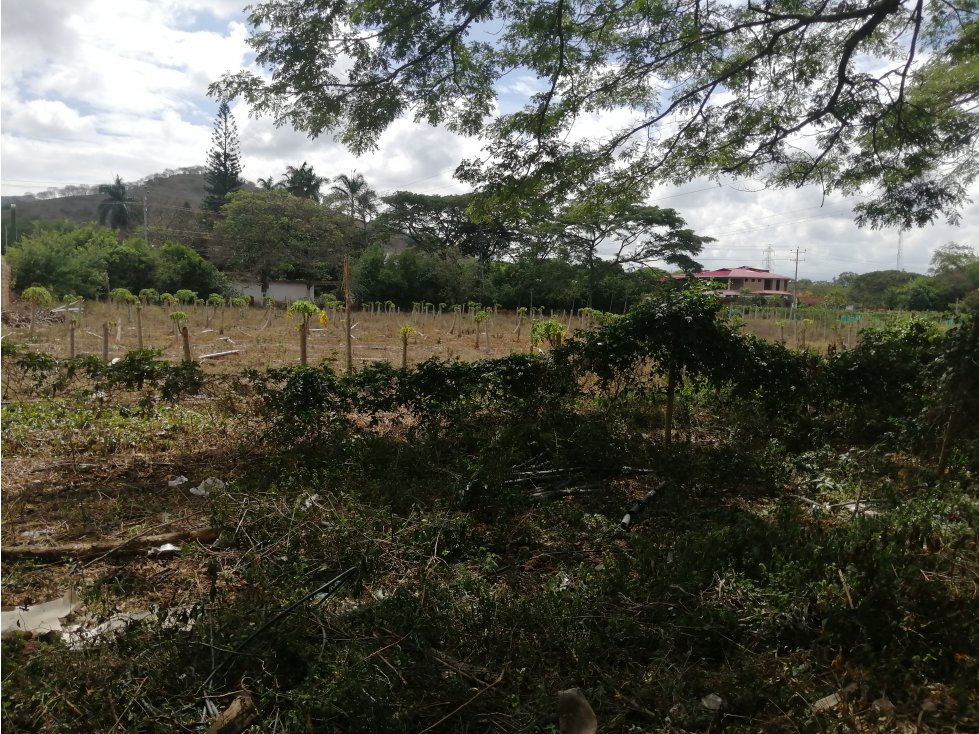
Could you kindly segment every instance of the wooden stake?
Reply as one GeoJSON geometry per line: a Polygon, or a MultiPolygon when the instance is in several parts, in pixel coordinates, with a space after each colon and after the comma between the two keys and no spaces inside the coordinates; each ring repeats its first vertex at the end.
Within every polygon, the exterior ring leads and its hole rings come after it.
{"type": "Polygon", "coordinates": [[[102,358],[104,362],[108,362],[109,348],[109,325],[108,321],[103,323],[102,346],[102,358]]]}
{"type": "Polygon", "coordinates": [[[137,343],[138,349],[143,350],[143,340],[142,321],[141,317],[142,307],[141,303],[137,303],[136,308],[137,343]]]}
{"type": "Polygon", "coordinates": [[[69,313],[69,359],[74,359],[76,355],[75,354],[75,325],[74,320],[72,320],[69,313]]]}
{"type": "Polygon", "coordinates": [[[191,362],[192,358],[190,346],[189,333],[188,327],[184,326],[180,329],[182,337],[183,345],[183,354],[185,362],[191,362]]]}
{"type": "Polygon", "coordinates": [[[348,374],[352,374],[353,370],[351,325],[352,299],[350,285],[350,263],[349,256],[345,256],[343,263],[343,284],[345,303],[345,334],[346,356],[346,369],[348,374]]]}

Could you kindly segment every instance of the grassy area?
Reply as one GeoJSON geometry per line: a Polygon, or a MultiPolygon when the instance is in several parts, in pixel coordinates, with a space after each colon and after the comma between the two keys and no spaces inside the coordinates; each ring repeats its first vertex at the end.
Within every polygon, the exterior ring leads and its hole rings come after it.
{"type": "MultiPolygon", "coordinates": [[[[38,364],[15,381],[17,399],[4,405],[4,545],[128,542],[163,531],[215,529],[216,542],[181,541],[178,554],[119,553],[40,560],[4,553],[4,605],[47,601],[73,586],[83,603],[74,615],[87,626],[146,609],[154,614],[77,650],[58,635],[9,636],[3,643],[3,726],[11,731],[199,731],[206,702],[221,710],[243,689],[251,693],[262,719],[254,731],[558,731],[556,692],[579,686],[596,711],[601,731],[970,731],[979,726],[976,674],[979,505],[971,418],[958,423],[944,468],[939,466],[933,428],[916,428],[921,410],[944,394],[929,365],[941,355],[958,355],[939,336],[914,328],[891,332],[842,357],[808,357],[732,335],[745,359],[723,358],[725,377],[689,364],[674,407],[671,441],[663,428],[671,372],[648,360],[659,342],[670,346],[670,318],[690,326],[693,348],[709,334],[727,338],[710,313],[671,300],[646,311],[652,331],[640,314],[545,356],[516,355],[470,363],[424,363],[406,371],[374,364],[347,378],[321,368],[200,374],[143,359],[58,380],[70,366],[38,364]],[[628,532],[619,525],[626,511],[654,491],[628,532]],[[210,476],[227,483],[202,495],[189,491],[210,476]],[[327,582],[353,568],[341,586],[327,582]]],[[[23,364],[24,354],[5,357],[5,368],[23,364]]]]}

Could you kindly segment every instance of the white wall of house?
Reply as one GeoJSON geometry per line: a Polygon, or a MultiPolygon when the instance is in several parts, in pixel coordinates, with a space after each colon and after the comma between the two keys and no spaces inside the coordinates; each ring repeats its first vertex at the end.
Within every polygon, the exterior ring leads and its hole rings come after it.
{"type": "MultiPolygon", "coordinates": [[[[301,299],[314,300],[314,288],[308,288],[304,283],[293,281],[270,281],[267,295],[277,302],[286,303],[301,299]]],[[[263,297],[260,283],[242,282],[232,282],[232,287],[246,297],[253,297],[255,304],[261,304],[263,297]]]]}

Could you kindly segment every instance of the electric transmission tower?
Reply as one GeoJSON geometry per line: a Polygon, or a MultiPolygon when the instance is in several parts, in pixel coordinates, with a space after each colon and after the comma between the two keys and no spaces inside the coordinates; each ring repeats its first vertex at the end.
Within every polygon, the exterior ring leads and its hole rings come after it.
{"type": "Polygon", "coordinates": [[[769,243],[764,251],[764,263],[765,269],[771,271],[773,266],[774,258],[774,246],[769,243]]]}

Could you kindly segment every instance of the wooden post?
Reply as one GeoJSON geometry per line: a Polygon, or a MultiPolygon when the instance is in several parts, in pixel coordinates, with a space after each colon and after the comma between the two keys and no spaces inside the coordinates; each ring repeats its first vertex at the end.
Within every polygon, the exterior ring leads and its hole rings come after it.
{"type": "Polygon", "coordinates": [[[143,350],[143,336],[141,315],[142,309],[142,304],[137,302],[136,309],[137,344],[138,349],[143,350]]]}
{"type": "Polygon", "coordinates": [[[189,331],[187,326],[183,326],[180,330],[182,336],[184,361],[188,362],[192,361],[189,336],[189,331]]]}
{"type": "Polygon", "coordinates": [[[353,370],[351,325],[352,299],[350,285],[350,265],[349,256],[345,256],[343,263],[343,284],[345,303],[345,333],[346,355],[346,369],[348,374],[352,374],[353,370]]]}
{"type": "Polygon", "coordinates": [[[533,336],[535,318],[535,314],[533,302],[533,288],[530,291],[529,318],[530,342],[529,349],[530,353],[533,353],[534,349],[534,334],[533,336]]]}
{"type": "Polygon", "coordinates": [[[307,327],[305,323],[302,323],[299,328],[300,334],[300,363],[303,367],[308,365],[307,357],[307,327]]]}
{"type": "Polygon", "coordinates": [[[109,322],[103,322],[102,357],[103,361],[108,362],[109,348],[109,322]]]}
{"type": "Polygon", "coordinates": [[[76,355],[75,354],[75,322],[69,315],[69,354],[68,352],[69,359],[74,359],[76,355]]]}
{"type": "Polygon", "coordinates": [[[667,396],[665,422],[665,444],[670,445],[672,441],[672,430],[676,388],[679,375],[676,344],[674,345],[673,352],[670,357],[670,361],[668,371],[667,396]]]}

